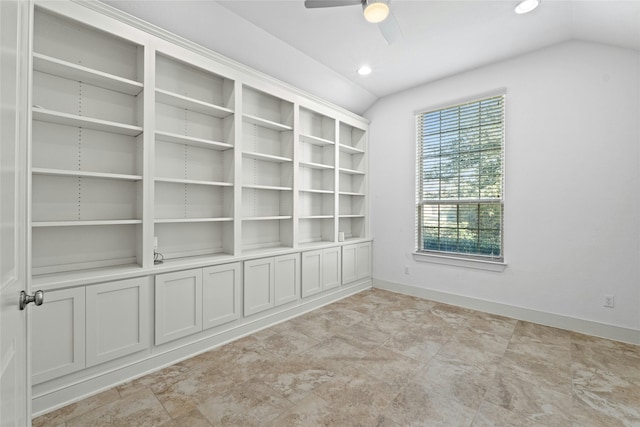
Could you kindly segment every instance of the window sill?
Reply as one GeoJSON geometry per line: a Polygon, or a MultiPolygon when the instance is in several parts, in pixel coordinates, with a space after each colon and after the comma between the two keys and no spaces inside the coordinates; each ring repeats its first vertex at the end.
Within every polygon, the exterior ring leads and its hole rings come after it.
{"type": "Polygon", "coordinates": [[[503,262],[481,260],[479,259],[465,258],[427,253],[419,252],[414,252],[413,255],[414,260],[420,262],[425,262],[438,264],[452,266],[498,272],[503,272],[507,266],[507,264],[503,262]]]}

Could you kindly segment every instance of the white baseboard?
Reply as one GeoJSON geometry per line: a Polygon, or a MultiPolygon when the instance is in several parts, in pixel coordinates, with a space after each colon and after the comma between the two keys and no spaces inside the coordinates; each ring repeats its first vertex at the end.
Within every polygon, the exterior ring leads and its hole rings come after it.
{"type": "Polygon", "coordinates": [[[372,287],[463,307],[525,321],[577,332],[585,334],[633,344],[640,345],[640,330],[637,330],[565,316],[483,300],[431,290],[410,285],[396,283],[374,278],[372,287]]]}
{"type": "Polygon", "coordinates": [[[372,287],[372,283],[370,279],[342,287],[326,293],[319,294],[279,308],[274,309],[261,316],[255,316],[255,320],[232,326],[214,335],[196,339],[174,348],[158,353],[143,355],[136,360],[123,362],[82,378],[75,378],[57,385],[48,389],[34,392],[32,400],[32,417],[36,417],[107,390],[113,387],[164,368],[176,363],[274,325],[296,317],[325,305],[329,304],[372,287]]]}

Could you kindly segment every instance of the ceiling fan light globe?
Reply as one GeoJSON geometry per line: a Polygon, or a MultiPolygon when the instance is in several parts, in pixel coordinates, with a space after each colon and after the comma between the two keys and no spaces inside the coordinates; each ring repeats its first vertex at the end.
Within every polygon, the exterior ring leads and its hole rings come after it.
{"type": "Polygon", "coordinates": [[[364,16],[367,21],[371,23],[378,23],[384,21],[387,17],[389,13],[389,9],[388,5],[384,2],[379,0],[368,0],[363,3],[363,10],[364,16]]]}
{"type": "Polygon", "coordinates": [[[514,11],[518,14],[524,14],[528,13],[532,11],[538,7],[540,3],[540,0],[521,0],[523,1],[519,2],[514,11]]]}

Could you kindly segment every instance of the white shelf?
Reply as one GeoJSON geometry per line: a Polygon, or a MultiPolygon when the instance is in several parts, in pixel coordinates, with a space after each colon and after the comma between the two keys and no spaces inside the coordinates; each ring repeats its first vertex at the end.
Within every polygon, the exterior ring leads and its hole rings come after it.
{"type": "Polygon", "coordinates": [[[125,225],[140,224],[143,222],[140,220],[133,219],[129,220],[94,220],[80,221],[82,220],[74,221],[36,221],[32,222],[32,227],[59,227],[82,226],[92,226],[115,225],[125,225]]]}
{"type": "Polygon", "coordinates": [[[338,218],[364,218],[365,216],[366,215],[356,214],[342,214],[338,216],[340,217],[338,218]]]}
{"type": "Polygon", "coordinates": [[[156,89],[156,101],[161,103],[188,110],[219,118],[225,118],[233,114],[233,111],[225,107],[212,104],[161,89],[156,89]]]}
{"type": "Polygon", "coordinates": [[[143,89],[142,83],[99,71],[42,54],[33,52],[33,64],[34,70],[61,77],[70,80],[82,82],[91,85],[131,95],[138,95],[143,89]]]}
{"type": "Polygon", "coordinates": [[[215,186],[225,186],[230,187],[234,185],[232,183],[224,182],[193,180],[185,179],[169,178],[155,178],[155,182],[173,183],[182,184],[204,185],[215,186]]]}
{"type": "Polygon", "coordinates": [[[304,167],[315,169],[320,169],[325,170],[334,169],[334,167],[330,165],[308,162],[301,162],[303,161],[299,162],[299,166],[304,167]]]}
{"type": "Polygon", "coordinates": [[[254,185],[249,184],[241,186],[245,189],[253,189],[264,190],[283,191],[292,191],[292,187],[269,186],[263,185],[254,185]]]}
{"type": "Polygon", "coordinates": [[[344,168],[339,168],[339,172],[341,173],[353,175],[365,175],[365,173],[361,171],[344,168]]]}
{"type": "Polygon", "coordinates": [[[292,216],[262,216],[260,217],[245,217],[241,219],[244,221],[258,221],[277,220],[281,220],[292,219],[292,216]]]}
{"type": "Polygon", "coordinates": [[[335,145],[335,142],[330,140],[318,137],[311,135],[304,134],[300,134],[299,137],[302,142],[313,144],[319,146],[335,145]]]}
{"type": "Polygon", "coordinates": [[[247,114],[243,114],[243,118],[246,122],[257,125],[263,127],[278,131],[289,131],[294,129],[290,126],[275,122],[255,116],[247,114]]]}
{"type": "Polygon", "coordinates": [[[219,217],[215,218],[196,218],[174,219],[175,218],[167,219],[155,219],[155,224],[170,223],[192,223],[215,222],[224,222],[233,221],[233,218],[229,217],[219,217]]]}
{"type": "Polygon", "coordinates": [[[315,240],[313,241],[308,241],[302,242],[298,244],[298,248],[302,249],[306,249],[323,246],[333,245],[335,242],[331,240],[315,240]]]}
{"type": "Polygon", "coordinates": [[[84,285],[89,277],[93,281],[99,282],[139,274],[141,266],[134,263],[129,264],[124,264],[71,271],[38,274],[33,276],[32,285],[40,289],[54,289],[60,286],[67,286],[84,285]]]}
{"type": "Polygon", "coordinates": [[[244,157],[250,158],[258,160],[271,162],[276,163],[281,163],[292,162],[292,159],[284,157],[266,154],[255,152],[246,152],[246,151],[242,153],[244,157]]]}
{"type": "Polygon", "coordinates": [[[39,107],[34,107],[32,111],[33,119],[36,120],[58,124],[83,128],[87,128],[105,132],[116,133],[131,136],[136,136],[142,133],[142,127],[121,123],[86,117],[60,112],[54,111],[39,107]]]}
{"type": "Polygon", "coordinates": [[[307,216],[300,216],[299,219],[332,219],[335,217],[332,215],[311,215],[307,216]]]}
{"type": "Polygon", "coordinates": [[[365,196],[365,194],[364,193],[352,192],[347,192],[341,191],[340,190],[339,195],[350,196],[365,196]]]}
{"type": "Polygon", "coordinates": [[[340,144],[339,145],[339,150],[342,152],[350,154],[364,154],[364,150],[359,149],[348,145],[340,144]]]}
{"type": "Polygon", "coordinates": [[[298,191],[303,192],[309,193],[328,194],[334,194],[334,191],[330,190],[312,189],[301,189],[298,191]]]}
{"type": "Polygon", "coordinates": [[[42,168],[32,168],[32,173],[38,175],[60,176],[81,177],[105,179],[132,181],[138,181],[142,180],[142,176],[138,175],[133,175],[117,174],[107,173],[89,172],[81,171],[65,170],[42,168]]]}
{"type": "Polygon", "coordinates": [[[292,247],[283,245],[279,242],[277,242],[272,244],[266,245],[256,248],[249,248],[251,249],[243,248],[242,251],[242,256],[249,256],[270,255],[276,253],[279,251],[291,251],[292,247]]]}
{"type": "Polygon", "coordinates": [[[223,151],[234,148],[232,144],[193,137],[181,135],[173,133],[161,131],[156,131],[156,138],[160,140],[172,143],[183,144],[203,148],[223,151]]]}

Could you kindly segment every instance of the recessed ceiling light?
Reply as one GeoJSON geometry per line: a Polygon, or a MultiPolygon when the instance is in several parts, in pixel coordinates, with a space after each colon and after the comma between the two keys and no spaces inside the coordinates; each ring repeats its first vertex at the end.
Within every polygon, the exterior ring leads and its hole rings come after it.
{"type": "Polygon", "coordinates": [[[518,14],[524,14],[528,13],[532,11],[538,7],[540,3],[540,0],[523,0],[516,6],[515,11],[518,14]]]}
{"type": "Polygon", "coordinates": [[[370,67],[367,65],[363,65],[357,69],[357,73],[360,75],[364,76],[370,74],[372,71],[371,67],[370,67]]]}

